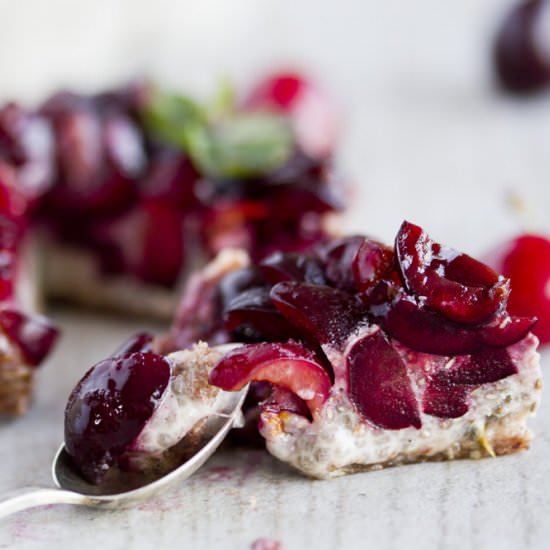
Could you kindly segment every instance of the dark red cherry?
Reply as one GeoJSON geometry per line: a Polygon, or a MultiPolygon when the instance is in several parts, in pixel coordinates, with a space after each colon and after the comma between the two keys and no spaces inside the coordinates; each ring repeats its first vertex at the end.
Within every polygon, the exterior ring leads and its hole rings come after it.
{"type": "Polygon", "coordinates": [[[235,391],[241,389],[250,381],[266,381],[282,387],[295,394],[307,404],[314,417],[329,395],[331,384],[329,377],[322,366],[318,364],[313,354],[301,345],[294,342],[283,343],[263,343],[246,345],[234,350],[220,359],[210,374],[209,382],[227,391],[235,391]]]}
{"type": "Polygon", "coordinates": [[[516,3],[507,15],[502,24],[497,36],[494,49],[494,60],[497,78],[502,86],[509,91],[516,93],[530,93],[541,89],[550,83],[550,51],[548,43],[544,44],[550,32],[548,11],[550,7],[550,2],[546,0],[525,0],[516,3]]]}
{"type": "Polygon", "coordinates": [[[550,343],[550,239],[542,235],[524,234],[502,245],[490,255],[489,262],[511,280],[511,293],[508,302],[508,310],[511,314],[520,316],[537,317],[538,321],[533,330],[543,345],[550,343]]]}
{"type": "Polygon", "coordinates": [[[6,307],[0,310],[0,329],[4,332],[8,339],[18,347],[27,363],[33,366],[38,366],[52,350],[59,336],[59,332],[58,328],[46,318],[40,315],[27,313],[12,307],[6,307]]]}
{"type": "Polygon", "coordinates": [[[349,397],[361,416],[376,426],[386,429],[400,429],[410,427],[421,428],[421,423],[418,407],[404,363],[382,331],[376,331],[375,333],[362,337],[353,344],[346,357],[349,380],[349,397]]]}
{"type": "Polygon", "coordinates": [[[432,240],[420,227],[405,221],[398,232],[395,248],[399,267],[407,289],[416,296],[424,298],[426,305],[453,321],[468,324],[478,324],[487,320],[499,310],[504,308],[509,294],[509,281],[493,273],[479,262],[468,256],[442,246],[432,240]],[[493,283],[487,284],[489,278],[493,283]],[[461,279],[451,278],[457,276],[461,279]],[[451,268],[447,271],[449,264],[451,268]]]}
{"type": "Polygon", "coordinates": [[[364,240],[364,237],[357,235],[335,239],[333,239],[314,248],[325,267],[326,276],[330,285],[342,290],[352,292],[356,291],[354,274],[351,268],[353,261],[357,254],[364,240]]]}
{"type": "Polygon", "coordinates": [[[92,367],[80,381],[70,395],[65,412],[65,446],[75,465],[85,479],[92,483],[99,483],[110,467],[116,463],[117,459],[137,437],[151,417],[168,384],[170,376],[170,365],[164,357],[151,353],[142,353],[138,352],[104,360],[92,367]]]}
{"type": "Polygon", "coordinates": [[[391,248],[371,239],[364,238],[351,263],[352,271],[356,288],[361,292],[365,292],[371,289],[380,279],[388,277],[394,268],[394,254],[391,248]]]}
{"type": "Polygon", "coordinates": [[[246,341],[275,340],[286,340],[291,337],[298,337],[299,333],[294,327],[274,306],[270,298],[270,292],[268,287],[255,287],[246,290],[234,298],[226,308],[224,314],[225,328],[239,339],[246,341]]]}
{"type": "Polygon", "coordinates": [[[444,367],[431,375],[423,399],[423,409],[425,413],[444,418],[458,418],[467,412],[469,407],[469,394],[476,386],[497,381],[517,373],[517,369],[506,349],[500,349],[484,348],[478,352],[466,357],[457,358],[453,365],[444,367]]]}
{"type": "Polygon", "coordinates": [[[131,337],[114,351],[111,357],[119,357],[131,353],[140,352],[144,353],[153,351],[153,335],[147,332],[139,332],[131,337]]]}
{"type": "Polygon", "coordinates": [[[321,285],[326,284],[326,281],[322,265],[317,259],[307,255],[296,253],[288,253],[276,252],[260,262],[259,267],[266,281],[272,285],[284,281],[293,281],[321,285]]]}
{"type": "Polygon", "coordinates": [[[367,312],[357,297],[342,291],[326,286],[321,286],[292,282],[282,282],[274,286],[271,290],[270,296],[276,307],[286,319],[301,331],[311,336],[321,344],[326,344],[336,348],[341,348],[354,330],[366,321],[367,312]]]}

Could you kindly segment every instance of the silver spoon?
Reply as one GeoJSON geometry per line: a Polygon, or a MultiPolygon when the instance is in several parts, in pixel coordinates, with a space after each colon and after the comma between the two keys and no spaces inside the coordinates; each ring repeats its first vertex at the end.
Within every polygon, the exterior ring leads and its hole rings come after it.
{"type": "MultiPolygon", "coordinates": [[[[137,474],[119,478],[96,485],[91,484],[84,480],[74,468],[63,443],[59,448],[53,460],[51,470],[55,488],[29,487],[15,490],[5,495],[0,504],[0,518],[26,509],[49,504],[69,504],[112,509],[130,507],[147,500],[189,477],[202,466],[217,449],[231,429],[241,422],[241,410],[248,390],[247,386],[240,391],[231,393],[226,406],[215,415],[209,416],[204,431],[203,443],[198,451],[180,466],[166,474],[159,475],[155,478],[137,474]]],[[[216,348],[227,352],[236,345],[224,345],[216,348]]]]}

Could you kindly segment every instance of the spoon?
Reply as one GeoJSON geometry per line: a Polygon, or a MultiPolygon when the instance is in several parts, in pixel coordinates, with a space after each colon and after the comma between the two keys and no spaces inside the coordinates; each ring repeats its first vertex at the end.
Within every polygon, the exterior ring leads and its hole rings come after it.
{"type": "MultiPolygon", "coordinates": [[[[114,479],[105,481],[97,485],[89,484],[75,469],[63,443],[58,450],[53,460],[51,468],[52,477],[56,488],[30,487],[15,490],[6,494],[0,503],[0,519],[17,512],[39,506],[51,504],[69,504],[109,509],[126,508],[147,500],[189,477],[203,465],[215,452],[231,429],[240,424],[242,416],[241,410],[248,390],[247,386],[238,392],[232,392],[228,397],[227,404],[216,415],[212,415],[207,419],[202,440],[199,450],[178,467],[167,473],[159,474],[153,477],[138,473],[118,476],[114,479]]],[[[226,351],[236,345],[223,345],[216,349],[226,351]]]]}

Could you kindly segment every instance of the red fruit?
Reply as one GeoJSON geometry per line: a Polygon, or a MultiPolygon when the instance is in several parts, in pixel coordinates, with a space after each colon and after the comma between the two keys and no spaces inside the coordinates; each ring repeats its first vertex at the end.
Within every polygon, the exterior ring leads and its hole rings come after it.
{"type": "Polygon", "coordinates": [[[386,281],[381,281],[366,299],[371,314],[387,333],[400,342],[417,351],[442,355],[461,355],[475,352],[485,346],[506,347],[515,343],[522,339],[529,333],[535,321],[531,318],[510,317],[506,312],[500,314],[488,324],[472,326],[458,324],[423,306],[412,297],[407,295],[393,283],[386,281]]]}
{"type": "Polygon", "coordinates": [[[326,277],[331,285],[341,290],[345,290],[351,292],[355,292],[356,288],[354,274],[350,268],[365,238],[358,235],[331,240],[315,247],[317,254],[325,266],[326,277]]]}
{"type": "Polygon", "coordinates": [[[277,311],[270,298],[269,288],[261,286],[247,289],[233,299],[225,309],[224,314],[225,329],[235,335],[241,340],[248,341],[273,340],[286,340],[291,337],[299,337],[299,332],[277,311]]]}
{"type": "Polygon", "coordinates": [[[543,344],[550,343],[550,239],[540,235],[524,234],[503,245],[496,251],[491,254],[489,261],[496,269],[511,280],[511,291],[507,308],[510,313],[514,315],[537,317],[538,321],[533,330],[543,344]]]}
{"type": "Polygon", "coordinates": [[[311,412],[303,399],[299,398],[296,394],[280,386],[273,385],[270,394],[264,401],[261,401],[260,406],[262,411],[274,413],[278,414],[284,411],[303,416],[311,420],[311,412]]]}
{"type": "Polygon", "coordinates": [[[33,366],[38,366],[50,352],[55,344],[59,335],[59,330],[46,318],[37,314],[29,314],[13,308],[5,308],[0,310],[0,329],[4,332],[8,339],[14,343],[20,350],[26,362],[33,366]]]}
{"type": "Polygon", "coordinates": [[[357,297],[342,291],[330,287],[291,282],[282,282],[273,287],[270,294],[272,301],[285,318],[302,332],[310,335],[321,344],[326,344],[338,349],[342,348],[351,333],[366,321],[367,312],[357,297]]]}
{"type": "Polygon", "coordinates": [[[361,244],[351,263],[356,288],[361,292],[365,292],[372,288],[379,280],[388,276],[393,269],[394,263],[394,253],[390,248],[376,241],[364,238],[361,244]]]}
{"type": "Polygon", "coordinates": [[[170,376],[170,365],[164,357],[151,353],[133,353],[118,357],[106,359],[92,367],[80,381],[71,394],[65,412],[65,448],[83,476],[92,483],[99,483],[108,470],[124,452],[140,433],[152,415],[168,384],[170,376]]]}
{"type": "Polygon", "coordinates": [[[547,25],[548,21],[543,19],[543,11],[550,9],[550,2],[546,0],[531,0],[517,3],[508,14],[503,23],[496,40],[494,52],[494,57],[496,73],[501,85],[513,93],[530,93],[541,89],[550,82],[550,53],[541,43],[550,30],[547,25]]]}
{"type": "Polygon", "coordinates": [[[410,427],[421,428],[421,422],[417,404],[405,366],[399,355],[382,332],[378,331],[359,339],[351,348],[347,355],[347,364],[349,379],[349,397],[361,416],[375,425],[385,429],[400,429],[410,427]]]}
{"type": "Polygon", "coordinates": [[[288,281],[293,281],[321,285],[326,284],[326,280],[324,274],[323,269],[319,261],[312,257],[303,254],[275,252],[260,263],[259,266],[263,275],[267,282],[273,285],[279,282],[288,281]]]}
{"type": "Polygon", "coordinates": [[[458,358],[455,364],[450,367],[444,367],[430,377],[428,385],[423,398],[423,409],[426,414],[444,418],[457,418],[468,412],[468,400],[470,392],[477,386],[487,383],[492,383],[517,373],[517,369],[510,357],[506,349],[496,349],[486,348],[481,351],[464,358],[458,358]]]}
{"type": "Polygon", "coordinates": [[[251,381],[266,381],[284,388],[292,392],[305,401],[314,417],[329,395],[331,384],[330,380],[323,367],[317,363],[312,353],[302,346],[293,342],[283,343],[264,343],[247,345],[236,349],[223,357],[216,365],[210,375],[209,382],[227,391],[238,391],[251,381]]]}
{"type": "Polygon", "coordinates": [[[337,135],[337,121],[331,101],[327,97],[325,92],[301,75],[294,73],[276,73],[262,80],[252,91],[245,103],[246,107],[252,109],[265,109],[289,115],[296,131],[298,144],[307,153],[314,157],[323,157],[331,154],[334,148],[337,135]]]}
{"type": "Polygon", "coordinates": [[[426,305],[451,320],[466,324],[478,324],[487,320],[499,310],[505,307],[509,292],[509,282],[490,270],[480,262],[466,255],[444,247],[433,241],[420,227],[404,221],[398,233],[395,247],[399,267],[407,289],[416,296],[425,298],[426,305]]]}
{"type": "Polygon", "coordinates": [[[152,352],[153,337],[150,333],[144,332],[139,332],[134,335],[116,349],[112,356],[113,357],[123,356],[130,353],[141,352],[152,352]]]}

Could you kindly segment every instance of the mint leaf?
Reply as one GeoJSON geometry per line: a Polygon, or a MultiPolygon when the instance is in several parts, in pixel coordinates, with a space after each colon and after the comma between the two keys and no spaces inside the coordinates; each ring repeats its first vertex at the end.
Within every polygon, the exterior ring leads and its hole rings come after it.
{"type": "Polygon", "coordinates": [[[291,127],[287,118],[279,115],[255,112],[235,112],[234,96],[230,87],[226,86],[221,89],[216,102],[208,110],[187,96],[155,92],[150,103],[143,113],[145,123],[151,132],[160,140],[184,151],[189,155],[199,170],[206,176],[221,178],[237,178],[259,176],[273,171],[285,163],[292,151],[294,141],[291,127]]]}
{"type": "Polygon", "coordinates": [[[186,137],[187,127],[191,125],[202,125],[206,123],[206,114],[202,106],[190,98],[182,95],[170,94],[156,90],[153,94],[151,101],[143,113],[145,123],[152,133],[157,136],[160,140],[179,148],[186,149],[187,145],[187,139],[186,137]]]}
{"type": "Polygon", "coordinates": [[[289,157],[292,151],[293,137],[289,121],[283,116],[255,113],[242,113],[233,117],[199,130],[195,128],[187,133],[188,152],[200,169],[210,176],[235,178],[259,175],[271,172],[281,166],[289,157]]]}

